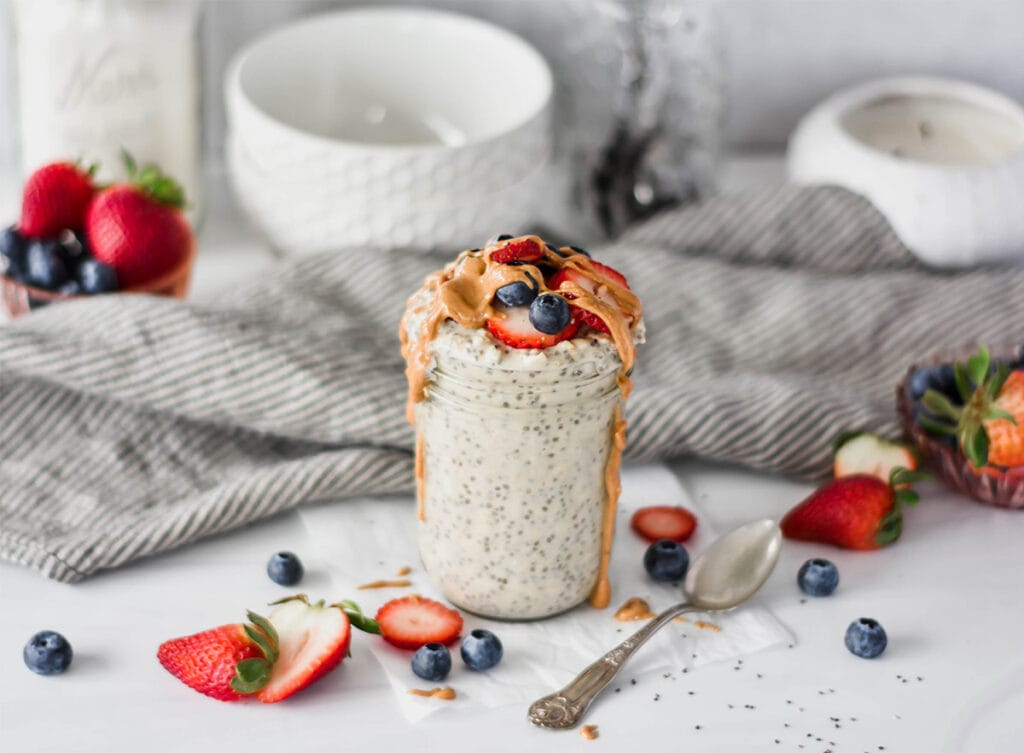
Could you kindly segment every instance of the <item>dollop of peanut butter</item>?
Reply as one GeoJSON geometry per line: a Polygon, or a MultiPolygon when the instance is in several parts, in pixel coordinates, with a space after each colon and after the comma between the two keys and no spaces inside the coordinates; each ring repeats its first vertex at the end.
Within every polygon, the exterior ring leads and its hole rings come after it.
{"type": "Polygon", "coordinates": [[[656,616],[650,609],[648,602],[641,598],[637,597],[633,597],[624,602],[614,615],[614,619],[621,621],[632,621],[652,619],[656,616]]]}
{"type": "Polygon", "coordinates": [[[538,294],[560,292],[571,298],[571,305],[594,314],[604,322],[623,362],[618,383],[624,400],[632,389],[631,374],[635,359],[634,329],[641,320],[642,308],[638,298],[630,289],[607,279],[596,269],[590,258],[567,247],[555,250],[534,234],[495,243],[483,249],[465,251],[443,269],[429,275],[417,295],[424,290],[434,290],[435,294],[423,319],[414,342],[408,335],[406,318],[416,311],[410,300],[400,326],[400,335],[408,385],[407,416],[410,423],[414,423],[414,406],[425,396],[426,376],[431,357],[431,345],[442,322],[450,318],[464,328],[476,329],[484,327],[486,320],[503,316],[494,306],[494,295],[498,288],[520,281],[537,288],[538,294]],[[537,262],[514,265],[493,260],[494,253],[509,245],[534,242],[543,255],[537,262]],[[593,284],[593,291],[571,281],[564,281],[557,292],[549,288],[538,265],[554,270],[572,268],[593,284]]]}

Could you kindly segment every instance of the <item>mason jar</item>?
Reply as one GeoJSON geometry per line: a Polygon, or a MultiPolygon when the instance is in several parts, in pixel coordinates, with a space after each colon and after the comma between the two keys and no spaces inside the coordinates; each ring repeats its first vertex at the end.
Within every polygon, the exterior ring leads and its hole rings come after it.
{"type": "Polygon", "coordinates": [[[438,353],[424,398],[416,407],[418,499],[419,503],[418,542],[423,566],[447,599],[467,611],[488,617],[519,620],[548,617],[580,604],[593,593],[606,566],[618,489],[618,460],[625,427],[621,422],[622,397],[617,384],[621,363],[608,355],[609,343],[596,340],[574,341],[573,358],[535,357],[508,368],[438,353]]]}

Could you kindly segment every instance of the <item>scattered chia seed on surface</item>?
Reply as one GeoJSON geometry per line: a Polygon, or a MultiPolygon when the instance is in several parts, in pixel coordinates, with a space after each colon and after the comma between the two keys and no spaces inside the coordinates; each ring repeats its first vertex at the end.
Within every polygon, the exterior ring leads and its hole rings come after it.
{"type": "Polygon", "coordinates": [[[630,680],[631,685],[635,685],[634,686],[637,684],[637,680],[634,678],[630,680]]]}
{"type": "Polygon", "coordinates": [[[660,698],[660,694],[655,694],[653,698],[653,701],[657,702],[660,698]]]}

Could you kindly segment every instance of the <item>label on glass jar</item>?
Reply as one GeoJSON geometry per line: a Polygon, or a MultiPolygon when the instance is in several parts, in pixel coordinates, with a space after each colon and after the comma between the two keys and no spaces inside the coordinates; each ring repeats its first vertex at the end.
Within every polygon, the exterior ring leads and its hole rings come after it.
{"type": "Polygon", "coordinates": [[[155,162],[183,184],[191,213],[195,213],[199,198],[199,100],[196,45],[197,6],[191,2],[141,2],[137,0],[18,0],[16,7],[22,164],[26,171],[56,159],[77,159],[100,164],[99,180],[110,181],[124,177],[120,149],[131,151],[138,163],[155,162]]]}

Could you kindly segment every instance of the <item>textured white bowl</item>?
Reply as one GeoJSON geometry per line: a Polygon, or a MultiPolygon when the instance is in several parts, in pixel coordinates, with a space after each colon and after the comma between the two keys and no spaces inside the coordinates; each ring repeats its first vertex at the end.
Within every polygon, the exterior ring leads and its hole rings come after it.
{"type": "Polygon", "coordinates": [[[233,189],[240,204],[255,225],[278,250],[295,255],[352,249],[401,248],[418,251],[444,250],[449,252],[483,244],[489,236],[505,232],[516,234],[527,231],[545,198],[545,187],[549,179],[547,163],[536,165],[533,172],[521,180],[498,191],[478,195],[472,199],[422,202],[366,201],[340,199],[314,183],[301,190],[286,186],[254,167],[252,160],[238,141],[230,139],[227,145],[228,166],[233,189]]]}
{"type": "Polygon", "coordinates": [[[523,40],[496,26],[464,16],[425,8],[354,8],[309,18],[275,31],[251,43],[234,58],[226,76],[225,93],[230,133],[259,171],[289,185],[314,185],[335,196],[353,195],[364,201],[436,199],[442,193],[456,202],[518,182],[546,161],[551,145],[552,75],[544,59],[523,40]]]}
{"type": "Polygon", "coordinates": [[[938,162],[897,156],[872,146],[856,136],[852,123],[869,108],[894,101],[915,98],[949,101],[977,111],[1024,135],[1024,110],[1017,103],[993,91],[961,81],[934,78],[902,77],[874,81],[837,93],[813,109],[801,122],[789,142],[787,165],[790,179],[796,182],[840,185],[868,197],[889,220],[897,234],[922,261],[939,267],[959,267],[977,263],[1024,260],[1024,148],[972,164],[938,162]]]}

